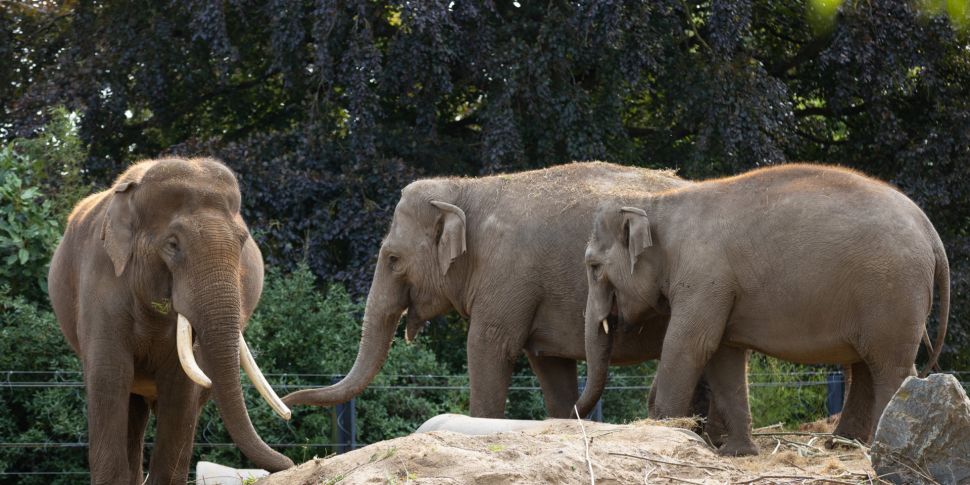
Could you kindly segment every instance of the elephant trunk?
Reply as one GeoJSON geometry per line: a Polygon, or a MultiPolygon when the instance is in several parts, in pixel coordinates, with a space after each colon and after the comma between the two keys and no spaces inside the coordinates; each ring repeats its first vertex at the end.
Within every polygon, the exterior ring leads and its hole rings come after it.
{"type": "Polygon", "coordinates": [[[198,301],[206,303],[195,307],[201,317],[193,321],[199,331],[199,341],[207,373],[211,377],[213,396],[225,426],[234,442],[247,457],[259,467],[275,472],[292,467],[294,463],[287,457],[271,449],[257,434],[249,417],[243,397],[239,373],[240,357],[240,294],[237,275],[230,271],[203,271],[205,284],[198,287],[198,301]]]}
{"type": "Polygon", "coordinates": [[[388,289],[384,282],[390,281],[389,275],[379,269],[368,296],[363,319],[363,327],[360,345],[353,366],[347,375],[336,384],[324,388],[303,390],[288,394],[282,400],[287,406],[304,405],[328,406],[346,402],[358,395],[369,385],[380,370],[388,356],[396,328],[407,305],[404,291],[400,288],[388,289]]]}
{"type": "Polygon", "coordinates": [[[587,379],[585,387],[576,405],[580,417],[587,416],[600,398],[605,387],[611,355],[613,339],[613,335],[618,329],[618,325],[610,325],[608,319],[611,312],[612,296],[607,290],[604,295],[598,295],[602,291],[597,291],[591,286],[586,309],[585,334],[585,341],[587,368],[587,379]]]}

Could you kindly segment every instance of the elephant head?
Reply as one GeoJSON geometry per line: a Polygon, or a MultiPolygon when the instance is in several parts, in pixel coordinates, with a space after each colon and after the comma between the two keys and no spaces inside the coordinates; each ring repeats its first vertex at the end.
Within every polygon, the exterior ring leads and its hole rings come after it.
{"type": "Polygon", "coordinates": [[[465,211],[461,207],[461,190],[457,180],[420,180],[407,186],[395,210],[390,228],[380,247],[373,279],[366,302],[360,346],[353,367],[344,379],[330,387],[298,391],[285,396],[283,400],[287,405],[306,404],[325,406],[346,402],[362,392],[378,373],[388,355],[397,326],[403,314],[407,315],[406,338],[410,340],[420,331],[426,320],[445,313],[455,308],[461,311],[460,305],[456,304],[464,275],[467,244],[465,211]]]}
{"type": "Polygon", "coordinates": [[[640,322],[652,315],[669,313],[660,303],[660,284],[658,278],[656,256],[649,253],[653,242],[648,215],[641,209],[610,204],[602,205],[595,218],[592,233],[585,253],[588,287],[587,305],[585,311],[585,339],[587,363],[587,384],[577,406],[580,416],[586,416],[598,400],[605,386],[612,345],[617,329],[610,329],[608,317],[614,314],[619,322],[640,322]]]}
{"type": "MultiPolygon", "coordinates": [[[[101,231],[101,238],[116,276],[126,278],[136,300],[144,309],[144,313],[161,324],[177,320],[177,349],[181,364],[190,378],[206,388],[211,386],[216,405],[234,442],[258,466],[271,470],[285,469],[293,465],[292,461],[268,447],[255,431],[245,407],[239,376],[241,362],[264,396],[275,397],[252,360],[241,334],[244,323],[258,300],[262,279],[261,257],[240,215],[240,194],[235,177],[224,165],[211,160],[196,160],[161,160],[138,171],[129,170],[114,187],[101,231]],[[202,365],[195,363],[192,347],[192,331],[197,335],[202,365]],[[153,304],[170,297],[170,309],[159,313],[153,304]]],[[[275,407],[287,418],[289,413],[276,397],[275,407]]]]}

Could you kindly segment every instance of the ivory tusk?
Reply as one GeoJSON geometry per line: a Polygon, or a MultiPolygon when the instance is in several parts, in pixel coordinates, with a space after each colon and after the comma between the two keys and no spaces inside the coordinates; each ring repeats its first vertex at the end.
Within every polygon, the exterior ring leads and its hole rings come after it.
{"type": "Polygon", "coordinates": [[[178,313],[176,336],[177,351],[180,363],[183,370],[191,380],[207,389],[211,388],[212,382],[206,375],[198,365],[193,354],[192,341],[192,328],[189,321],[182,315],[178,313]]]}
{"type": "Polygon", "coordinates": [[[602,326],[604,330],[604,331],[607,335],[609,332],[609,328],[607,320],[608,319],[604,319],[602,322],[602,326]]]}
{"type": "Polygon", "coordinates": [[[291,419],[291,411],[282,401],[269,384],[258,367],[241,333],[239,337],[240,361],[243,369],[255,387],[263,398],[270,406],[282,419],[287,420],[291,419]]]}

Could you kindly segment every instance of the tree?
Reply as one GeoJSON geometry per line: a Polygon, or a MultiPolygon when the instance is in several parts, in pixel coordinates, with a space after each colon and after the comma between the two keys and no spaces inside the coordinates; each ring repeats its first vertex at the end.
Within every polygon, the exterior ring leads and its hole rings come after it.
{"type": "MultiPolygon", "coordinates": [[[[444,174],[472,175],[596,158],[630,164],[677,167],[689,177],[731,174],[760,165],[799,159],[846,165],[893,182],[923,206],[941,233],[951,256],[955,321],[964,319],[968,286],[968,155],[970,151],[970,66],[966,11],[931,8],[940,2],[881,0],[835,2],[695,1],[394,2],[320,0],[299,2],[236,0],[225,2],[82,2],[59,4],[0,2],[0,92],[6,137],[31,132],[44,122],[43,107],[61,102],[82,115],[81,136],[91,149],[84,175],[102,185],[130,161],[166,153],[219,155],[241,174],[247,212],[271,263],[290,265],[304,258],[322,280],[343,282],[355,296],[366,291],[377,247],[401,187],[417,176],[444,174]],[[813,5],[836,5],[827,17],[813,5]]],[[[947,365],[970,365],[970,337],[959,325],[951,328],[947,365]]]]}

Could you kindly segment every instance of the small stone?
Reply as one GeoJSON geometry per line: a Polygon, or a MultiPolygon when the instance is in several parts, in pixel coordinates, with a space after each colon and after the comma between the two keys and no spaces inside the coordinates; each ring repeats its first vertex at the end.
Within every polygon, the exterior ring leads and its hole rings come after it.
{"type": "Polygon", "coordinates": [[[941,484],[970,484],[970,400],[962,386],[954,376],[946,374],[934,374],[924,379],[910,377],[905,380],[890,402],[880,418],[870,452],[874,470],[885,480],[899,484],[933,483],[929,478],[941,484]]]}

